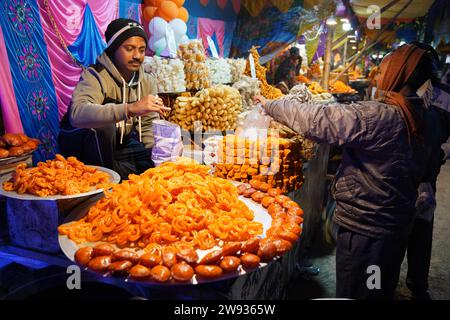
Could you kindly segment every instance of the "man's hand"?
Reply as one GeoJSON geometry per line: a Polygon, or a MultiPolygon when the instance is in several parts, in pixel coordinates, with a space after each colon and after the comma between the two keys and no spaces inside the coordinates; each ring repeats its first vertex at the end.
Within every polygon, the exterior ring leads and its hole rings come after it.
{"type": "Polygon", "coordinates": [[[170,111],[170,108],[164,106],[162,99],[156,96],[152,95],[147,95],[147,96],[138,101],[134,102],[135,103],[128,104],[127,111],[129,116],[142,116],[147,114],[151,112],[158,112],[162,117],[165,111],[170,111]]]}
{"type": "Polygon", "coordinates": [[[254,104],[256,104],[260,103],[263,108],[264,108],[267,102],[267,99],[260,95],[256,95],[258,96],[254,96],[253,100],[254,104]]]}

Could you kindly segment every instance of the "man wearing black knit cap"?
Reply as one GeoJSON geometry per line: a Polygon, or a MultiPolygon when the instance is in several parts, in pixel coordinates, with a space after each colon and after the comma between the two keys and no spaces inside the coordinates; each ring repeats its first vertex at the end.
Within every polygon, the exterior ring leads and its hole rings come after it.
{"type": "Polygon", "coordinates": [[[118,172],[123,179],[127,179],[130,173],[138,174],[153,166],[150,156],[154,141],[153,137],[152,122],[158,118],[160,114],[171,109],[164,106],[162,100],[157,97],[157,89],[155,80],[143,71],[142,63],[144,59],[147,42],[147,37],[141,25],[136,21],[129,19],[116,19],[109,24],[105,33],[107,48],[97,59],[96,64],[90,66],[81,73],[80,81],[76,87],[68,111],[62,120],[59,141],[61,152],[66,156],[75,156],[80,160],[88,164],[98,165],[110,168],[118,172]]]}

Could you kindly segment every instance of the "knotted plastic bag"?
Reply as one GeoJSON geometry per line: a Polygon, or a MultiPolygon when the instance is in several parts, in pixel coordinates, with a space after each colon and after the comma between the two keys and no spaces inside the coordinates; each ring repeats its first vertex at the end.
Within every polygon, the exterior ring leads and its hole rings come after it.
{"type": "Polygon", "coordinates": [[[183,151],[183,147],[181,135],[181,131],[180,126],[170,122],[163,120],[154,120],[153,125],[154,140],[155,142],[152,151],[152,159],[156,167],[157,166],[168,161],[176,161],[178,157],[180,157],[183,151]]]}

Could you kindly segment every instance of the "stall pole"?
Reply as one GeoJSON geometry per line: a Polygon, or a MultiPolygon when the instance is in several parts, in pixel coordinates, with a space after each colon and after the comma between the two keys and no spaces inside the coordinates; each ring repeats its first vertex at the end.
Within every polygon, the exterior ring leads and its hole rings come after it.
{"type": "Polygon", "coordinates": [[[348,41],[348,38],[347,38],[344,44],[343,62],[343,67],[345,67],[345,65],[347,58],[348,41]]]}
{"type": "Polygon", "coordinates": [[[330,25],[328,25],[327,32],[326,43],[324,59],[324,69],[322,81],[322,86],[324,90],[328,90],[329,82],[329,78],[331,63],[331,55],[332,43],[334,32],[334,26],[330,25]]]}

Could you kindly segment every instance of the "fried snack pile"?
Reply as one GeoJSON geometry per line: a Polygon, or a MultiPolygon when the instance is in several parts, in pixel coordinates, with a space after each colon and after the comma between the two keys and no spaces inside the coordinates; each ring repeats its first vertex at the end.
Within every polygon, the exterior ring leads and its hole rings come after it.
{"type": "Polygon", "coordinates": [[[298,141],[279,138],[271,136],[264,140],[255,140],[245,139],[232,135],[227,135],[222,141],[218,153],[218,162],[215,169],[215,176],[242,182],[247,182],[252,179],[268,183],[272,187],[277,187],[286,192],[298,189],[302,184],[303,179],[302,172],[302,165],[300,151],[301,147],[298,141]]]}
{"type": "Polygon", "coordinates": [[[300,83],[308,84],[312,81],[310,79],[303,75],[300,75],[296,77],[296,80],[300,83]]]}
{"type": "Polygon", "coordinates": [[[342,93],[356,93],[357,91],[352,88],[341,81],[339,80],[331,84],[330,85],[330,92],[339,94],[342,93]]]}
{"type": "Polygon", "coordinates": [[[220,130],[222,131],[236,128],[236,123],[237,117],[242,110],[242,101],[238,89],[223,85],[220,85],[199,91],[194,97],[178,97],[175,102],[169,120],[179,125],[186,130],[193,130],[195,121],[201,121],[204,130],[220,130]]]}
{"type": "Polygon", "coordinates": [[[99,171],[95,168],[86,166],[74,157],[69,157],[66,159],[61,155],[57,154],[55,159],[44,162],[39,162],[37,167],[30,168],[26,168],[26,164],[23,163],[18,165],[10,180],[3,183],[4,190],[9,191],[15,191],[20,194],[26,193],[43,197],[55,195],[70,195],[82,193],[92,190],[92,188],[109,182],[110,178],[107,173],[99,171]]]}
{"type": "Polygon", "coordinates": [[[0,137],[0,160],[9,157],[15,157],[20,156],[25,153],[35,150],[41,142],[37,139],[30,138],[23,133],[15,134],[7,133],[0,137]]]}
{"type": "Polygon", "coordinates": [[[311,83],[308,87],[309,91],[313,94],[315,95],[319,94],[326,93],[326,89],[325,91],[318,82],[311,82],[311,83]]]}
{"type": "MultiPolygon", "coordinates": [[[[259,60],[260,56],[256,48],[252,47],[250,50],[250,54],[253,56],[255,64],[256,76],[260,81],[261,89],[261,93],[265,98],[270,99],[277,99],[283,96],[281,90],[272,86],[267,82],[266,75],[266,68],[260,65],[259,60]]],[[[251,76],[250,64],[248,60],[247,61],[245,72],[246,75],[251,76]]]]}
{"type": "Polygon", "coordinates": [[[221,241],[243,241],[261,234],[263,230],[261,223],[253,221],[254,214],[242,201],[238,200],[238,190],[228,181],[208,175],[209,167],[196,164],[167,162],[140,175],[130,175],[128,180],[114,186],[111,192],[106,192],[104,198],[91,207],[86,217],[68,226],[61,226],[58,231],[77,243],[103,241],[122,247],[138,247],[150,252],[156,247],[167,245],[175,247],[186,246],[197,249],[210,249],[221,241]]]}

